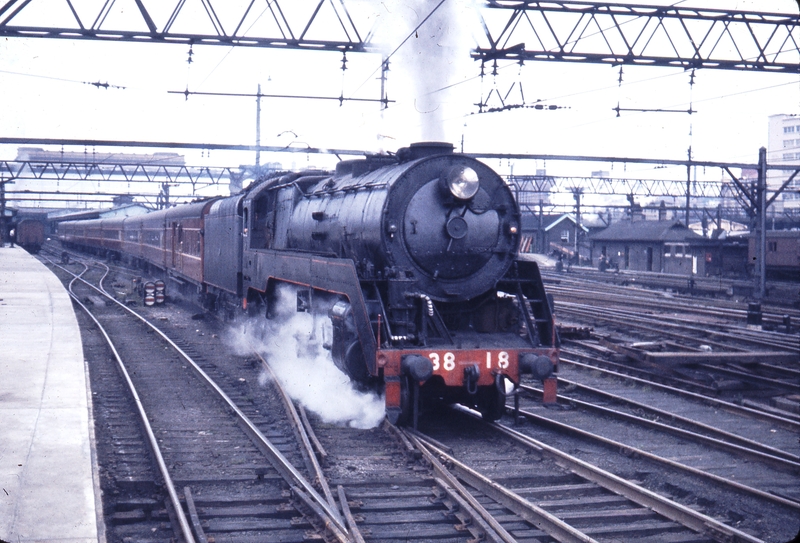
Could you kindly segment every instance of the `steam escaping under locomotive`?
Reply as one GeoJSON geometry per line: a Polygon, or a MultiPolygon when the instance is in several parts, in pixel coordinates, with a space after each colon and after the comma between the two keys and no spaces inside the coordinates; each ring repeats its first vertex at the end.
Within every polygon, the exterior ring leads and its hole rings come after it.
{"type": "Polygon", "coordinates": [[[506,393],[527,373],[543,381],[546,400],[554,400],[560,341],[536,263],[518,260],[520,213],[509,187],[491,168],[476,160],[453,152],[451,144],[418,142],[391,155],[374,155],[338,163],[336,172],[309,171],[279,175],[258,181],[241,194],[162,210],[141,217],[61,223],[59,236],[64,243],[120,255],[166,271],[175,281],[192,283],[210,308],[227,310],[233,306],[271,318],[280,284],[296,285],[299,311],[324,312],[334,328],[330,347],[334,363],[363,388],[372,388],[384,396],[388,418],[395,423],[409,422],[423,406],[456,402],[477,408],[490,421],[504,413],[506,393]]]}

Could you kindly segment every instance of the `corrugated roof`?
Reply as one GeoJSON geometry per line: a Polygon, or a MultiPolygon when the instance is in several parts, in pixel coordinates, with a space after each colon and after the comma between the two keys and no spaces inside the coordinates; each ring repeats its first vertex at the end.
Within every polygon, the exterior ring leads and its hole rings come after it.
{"type": "Polygon", "coordinates": [[[605,229],[590,236],[592,241],[647,241],[654,242],[677,241],[688,241],[705,239],[688,228],[679,221],[622,221],[614,223],[605,229]]]}
{"type": "MultiPolygon", "coordinates": [[[[576,224],[576,220],[574,215],[570,214],[563,214],[554,221],[547,225],[544,229],[545,231],[549,231],[560,223],[566,220],[570,222],[574,225],[576,224]]],[[[584,232],[588,232],[588,228],[583,225],[579,226],[584,232]]]]}

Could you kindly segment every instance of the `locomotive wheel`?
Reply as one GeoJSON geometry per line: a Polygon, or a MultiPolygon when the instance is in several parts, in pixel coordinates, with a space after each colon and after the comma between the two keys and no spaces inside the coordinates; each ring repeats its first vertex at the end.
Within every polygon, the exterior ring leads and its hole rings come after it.
{"type": "Polygon", "coordinates": [[[487,421],[492,422],[500,419],[505,412],[505,406],[506,400],[505,396],[498,390],[496,386],[489,386],[478,391],[477,407],[481,414],[483,419],[487,421]]]}

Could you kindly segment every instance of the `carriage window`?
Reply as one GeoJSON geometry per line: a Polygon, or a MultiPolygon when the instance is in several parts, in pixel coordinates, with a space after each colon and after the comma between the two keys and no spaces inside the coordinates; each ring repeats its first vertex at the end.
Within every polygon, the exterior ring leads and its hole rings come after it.
{"type": "Polygon", "coordinates": [[[159,231],[150,230],[144,232],[143,237],[143,243],[153,246],[157,247],[161,247],[161,232],[159,231]]]}
{"type": "Polygon", "coordinates": [[[198,230],[180,230],[180,234],[182,241],[182,252],[185,254],[195,256],[200,256],[201,252],[200,247],[200,234],[198,230]]]}

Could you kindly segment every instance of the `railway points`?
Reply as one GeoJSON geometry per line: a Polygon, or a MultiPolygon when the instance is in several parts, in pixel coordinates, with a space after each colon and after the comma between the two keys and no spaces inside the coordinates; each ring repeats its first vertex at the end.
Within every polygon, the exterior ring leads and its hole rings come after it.
{"type": "MultiPolygon", "coordinates": [[[[615,474],[644,484],[646,492],[668,496],[675,504],[672,514],[650,502],[629,506],[576,480],[519,473],[516,481],[509,479],[511,467],[497,472],[486,468],[499,462],[496,438],[474,438],[475,420],[450,425],[447,435],[434,430],[437,423],[423,411],[420,439],[399,437],[386,422],[382,428],[362,430],[324,423],[314,414],[300,409],[296,426],[308,428],[309,438],[280,438],[280,450],[288,450],[295,439],[307,442],[311,448],[304,461],[299,454],[294,463],[304,473],[317,463],[323,472],[308,479],[347,525],[354,541],[399,541],[402,535],[417,541],[453,534],[453,525],[465,526],[468,535],[495,541],[604,541],[620,537],[640,540],[709,541],[720,538],[677,520],[694,508],[714,518],[723,532],[745,541],[777,541],[774,528],[764,524],[762,508],[784,507],[779,503],[754,507],[750,518],[732,505],[705,492],[693,475],[661,476],[638,455],[579,454],[583,462],[598,464],[615,474]],[[440,481],[433,461],[424,455],[427,448],[461,483],[440,481]],[[549,525],[537,520],[529,511],[530,504],[545,508],[549,525]],[[521,492],[527,504],[515,505],[511,495],[521,492]],[[566,523],[568,535],[558,535],[557,524],[566,523]],[[328,492],[312,481],[327,480],[328,492]],[[654,483],[670,479],[673,486],[654,483]],[[567,503],[582,503],[581,511],[567,503]],[[693,489],[684,497],[681,491],[693,489]]],[[[664,421],[673,416],[693,432],[706,425],[715,439],[725,440],[724,431],[741,436],[730,449],[750,447],[758,451],[743,457],[742,470],[770,456],[784,460],[765,460],[763,471],[777,475],[793,468],[796,452],[791,440],[795,423],[788,419],[783,427],[762,412],[746,424],[710,399],[669,400],[670,393],[622,385],[616,390],[636,400],[623,410],[635,416],[664,421]]],[[[193,321],[191,306],[171,299],[166,305],[148,306],[138,302],[126,269],[115,265],[106,283],[114,286],[112,294],[137,310],[148,312],[175,337],[179,347],[215,375],[238,405],[256,401],[245,409],[258,420],[267,413],[282,419],[273,403],[268,409],[262,387],[256,385],[262,362],[254,358],[230,358],[224,363],[213,354],[222,347],[217,336],[224,324],[211,317],[193,321]]],[[[178,507],[185,509],[187,518],[207,536],[218,538],[247,526],[264,526],[263,521],[251,516],[253,506],[229,497],[218,487],[212,492],[183,476],[178,486],[178,507]],[[227,517],[226,510],[240,516],[227,517]]],[[[619,377],[606,378],[571,362],[571,355],[563,355],[561,403],[573,401],[571,409],[562,413],[584,420],[594,408],[580,403],[584,401],[607,408],[610,398],[598,399],[590,384],[603,391],[611,390],[619,377]]],[[[174,516],[159,498],[124,499],[110,521],[129,528],[142,514],[164,527],[175,524],[174,516]]],[[[109,272],[106,265],[75,252],[68,258],[72,269],[90,279],[109,272]]],[[[561,450],[583,450],[587,445],[566,445],[568,437],[545,437],[543,423],[528,423],[522,430],[561,450]]],[[[731,464],[701,452],[703,466],[721,477],[731,464]]],[[[96,311],[109,311],[98,292],[78,296],[91,301],[96,311]]],[[[133,465],[135,445],[117,435],[117,444],[125,443],[126,464],[133,465]]],[[[534,400],[534,408],[550,418],[561,413],[534,400]]],[[[757,469],[747,477],[743,471],[738,480],[758,487],[757,469]]],[[[511,404],[499,423],[513,427],[511,404]]],[[[40,258],[59,258],[62,251],[46,248],[40,258]]],[[[791,491],[776,490],[777,501],[783,496],[793,504],[791,491]]],[[[564,347],[564,353],[572,353],[585,339],[564,347]]],[[[116,416],[122,417],[127,408],[117,400],[116,416]]],[[[86,343],[94,351],[100,349],[92,339],[86,343]]],[[[157,477],[149,488],[157,491],[160,487],[157,477]]],[[[595,422],[594,426],[613,427],[611,423],[595,422]]],[[[541,468],[541,459],[531,466],[541,468]]],[[[159,432],[159,442],[167,437],[159,432]]],[[[630,445],[621,449],[635,451],[630,445]]]]}
{"type": "Polygon", "coordinates": [[[0,433],[2,440],[0,447],[2,491],[0,495],[0,539],[7,541],[64,541],[87,543],[105,540],[98,473],[95,462],[92,405],[79,327],[68,295],[54,274],[21,247],[0,247],[0,433]]]}
{"type": "MultiPolygon", "coordinates": [[[[763,327],[744,326],[750,309],[670,294],[575,280],[576,274],[544,274],[556,301],[548,304],[543,289],[514,290],[516,274],[500,280],[504,290],[477,304],[482,327],[511,329],[534,344],[547,340],[557,358],[586,350],[619,370],[638,374],[636,399],[623,412],[610,409],[608,396],[593,394],[579,363],[564,359],[562,393],[534,386],[555,380],[552,371],[531,366],[515,399],[523,401],[525,446],[542,452],[532,438],[577,457],[575,473],[539,478],[534,466],[507,466],[500,472],[482,469],[498,461],[495,440],[473,428],[497,419],[502,426],[520,422],[511,409],[509,389],[496,387],[498,401],[483,424],[460,416],[444,434],[436,423],[453,396],[420,393],[411,381],[431,378],[405,367],[405,424],[420,428],[423,434],[398,432],[391,423],[366,431],[329,424],[280,398],[258,352],[233,356],[219,338],[228,324],[224,318],[270,320],[279,315],[275,290],[248,297],[246,310],[234,296],[197,297],[198,289],[224,271],[221,260],[210,276],[202,260],[214,246],[196,242],[214,238],[213,200],[154,214],[151,220],[76,223],[65,242],[94,252],[90,255],[47,242],[39,256],[68,284],[77,305],[93,317],[81,319],[98,411],[95,430],[102,437],[100,448],[107,536],[114,541],[150,533],[155,539],[293,538],[299,528],[327,541],[427,541],[432,538],[481,539],[492,541],[600,541],[631,538],[676,542],[734,539],[756,542],[787,535],[800,503],[792,488],[798,465],[791,431],[797,422],[792,414],[776,415],[797,394],[793,327],[781,330],[775,307],[762,307],[763,327]],[[657,409],[649,405],[657,385],[640,384],[645,376],[715,396],[709,401],[678,397],[657,409]],[[707,412],[729,400],[748,405],[731,420],[717,419],[707,412]],[[474,449],[466,458],[446,457],[458,442],[471,441],[474,449]],[[561,329],[583,332],[563,341],[554,334],[553,313],[561,329]],[[587,462],[608,472],[581,482],[587,462]],[[95,329],[100,322],[114,347],[113,358],[95,329]],[[156,323],[129,322],[133,312],[156,323]],[[636,481],[621,492],[619,478],[636,481]],[[781,530],[769,525],[769,519],[783,519],[781,530]],[[153,233],[173,243],[157,245],[153,233]],[[131,390],[117,382],[122,371],[131,390]],[[519,481],[508,481],[509,472],[517,472],[519,481]],[[530,498],[514,496],[521,487],[530,498]],[[481,309],[491,297],[491,312],[481,309]],[[660,418],[681,420],[669,426],[660,418]],[[451,441],[447,431],[464,436],[451,441]],[[76,235],[91,241],[76,244],[76,235]]],[[[406,290],[412,277],[362,267],[355,272],[367,274],[366,293],[378,345],[412,346],[418,339],[382,328],[381,282],[390,279],[406,290]]],[[[445,334],[454,316],[421,324],[430,341],[450,341],[462,353],[461,327],[445,334]]],[[[432,318],[442,303],[415,292],[400,299],[395,292],[388,300],[432,318]]],[[[291,312],[304,311],[328,293],[293,292],[291,312]]],[[[347,312],[340,302],[327,314],[334,326],[333,340],[347,330],[347,312]]],[[[430,359],[451,372],[456,365],[451,352],[432,351],[430,359]]],[[[447,236],[459,241],[464,224],[448,221],[447,236]]],[[[475,368],[510,359],[491,351],[475,368]]],[[[480,382],[463,369],[465,395],[480,382]]],[[[536,263],[517,264],[542,284],[536,263]]],[[[276,258],[280,253],[250,246],[251,252],[276,258]]],[[[486,410],[486,403],[465,397],[464,403],[486,410]]],[[[351,363],[364,353],[338,353],[351,363]]],[[[314,211],[312,227],[327,215],[314,211]]],[[[248,198],[242,209],[261,209],[248,198]]],[[[592,381],[597,389],[613,388],[607,383],[592,381]]],[[[309,355],[298,346],[298,361],[309,355]]]]}

